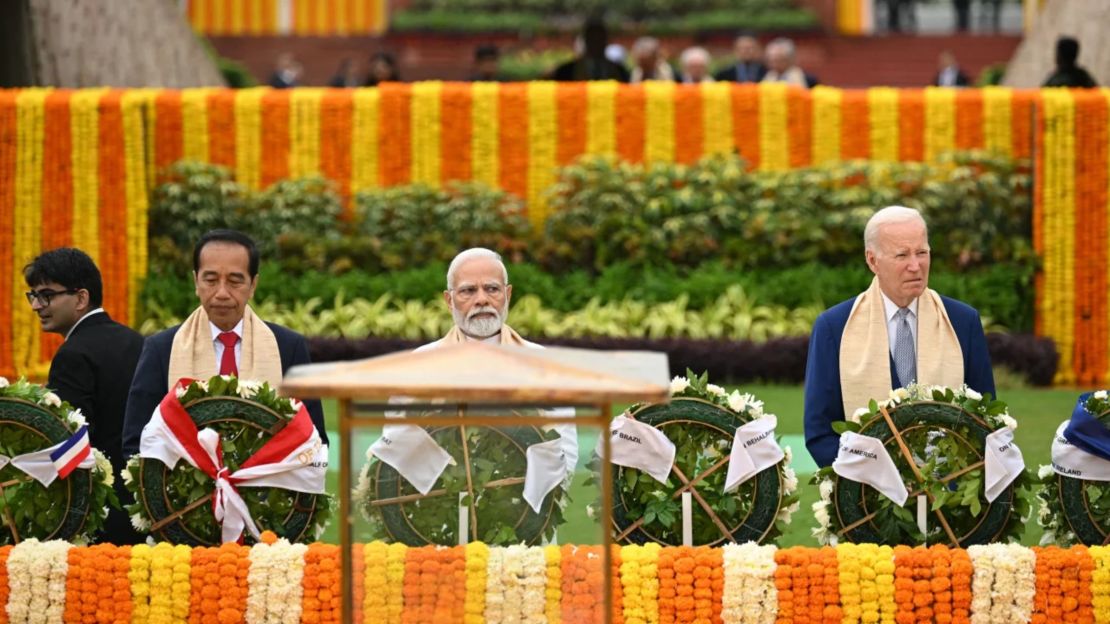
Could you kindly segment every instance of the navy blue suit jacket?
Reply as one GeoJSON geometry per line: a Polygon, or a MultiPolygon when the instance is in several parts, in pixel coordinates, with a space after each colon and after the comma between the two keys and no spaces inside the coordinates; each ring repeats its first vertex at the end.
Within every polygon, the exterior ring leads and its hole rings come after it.
{"type": "MultiPolygon", "coordinates": [[[[166,394],[170,354],[174,337],[181,325],[160,332],[146,339],[130,387],[123,427],[123,454],[129,457],[138,453],[142,429],[150,419],[154,410],[166,394]]],[[[292,366],[311,363],[305,339],[299,334],[281,326],[266,322],[273,332],[278,346],[283,374],[292,366]]],[[[318,399],[303,401],[324,444],[328,442],[321,403],[318,399]]]]}
{"type": "MultiPolygon", "coordinates": [[[[805,378],[804,409],[804,429],[807,448],[818,466],[829,466],[837,456],[839,435],[833,431],[831,422],[844,419],[839,367],[839,357],[842,334],[855,299],[851,298],[825,311],[816,320],[810,338],[805,378]]],[[[995,387],[989,355],[979,314],[974,308],[954,299],[940,296],[957,336],[963,355],[964,382],[977,392],[995,394],[995,387]]],[[[893,389],[905,386],[899,380],[892,360],[888,355],[893,389]]]]}

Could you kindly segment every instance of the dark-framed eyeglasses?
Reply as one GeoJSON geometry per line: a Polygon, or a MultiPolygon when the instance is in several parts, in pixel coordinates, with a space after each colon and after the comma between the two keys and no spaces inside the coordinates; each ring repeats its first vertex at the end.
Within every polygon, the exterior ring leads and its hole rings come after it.
{"type": "Polygon", "coordinates": [[[26,292],[25,295],[29,303],[33,305],[37,301],[41,306],[45,307],[49,306],[53,298],[59,295],[68,294],[77,294],[82,289],[68,289],[60,291],[56,291],[49,289],[44,290],[34,291],[34,290],[26,292]]]}

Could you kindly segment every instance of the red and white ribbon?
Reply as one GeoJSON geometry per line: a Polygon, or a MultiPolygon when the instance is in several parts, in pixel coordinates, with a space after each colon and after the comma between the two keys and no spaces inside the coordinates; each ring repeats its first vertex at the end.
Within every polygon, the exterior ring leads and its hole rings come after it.
{"type": "Polygon", "coordinates": [[[213,429],[198,430],[178,399],[176,393],[178,387],[187,387],[193,380],[182,379],[167,393],[143,430],[140,442],[140,457],[160,460],[171,469],[182,459],[215,480],[216,488],[213,503],[213,515],[221,525],[223,542],[238,541],[245,528],[257,539],[261,534],[250,515],[248,507],[238,492],[238,487],[274,487],[313,494],[323,494],[327,467],[327,447],[323,444],[303,404],[291,421],[233,473],[223,464],[219,434],[213,429]]]}

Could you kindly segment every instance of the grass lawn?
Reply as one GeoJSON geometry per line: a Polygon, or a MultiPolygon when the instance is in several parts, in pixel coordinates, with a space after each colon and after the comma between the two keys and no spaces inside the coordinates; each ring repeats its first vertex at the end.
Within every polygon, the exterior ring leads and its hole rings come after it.
{"type": "MultiPolygon", "coordinates": [[[[815,546],[816,542],[809,533],[812,525],[811,506],[818,497],[816,489],[807,482],[815,466],[805,450],[802,423],[803,394],[801,386],[763,385],[751,385],[741,388],[763,400],[767,411],[778,415],[778,432],[785,444],[794,447],[794,468],[799,472],[801,504],[792,524],[779,541],[780,546],[802,545],[815,546]]],[[[1015,439],[1023,453],[1028,468],[1035,471],[1041,464],[1048,463],[1052,437],[1058,424],[1069,417],[1079,391],[1070,390],[1016,388],[1000,388],[1000,397],[1010,405],[1010,413],[1020,422],[1015,439]]],[[[582,484],[588,475],[582,468],[596,444],[597,432],[580,430],[580,457],[579,470],[571,490],[572,503],[567,509],[566,522],[559,530],[559,541],[565,543],[596,543],[600,538],[598,526],[584,514],[585,505],[597,497],[596,489],[582,484]]],[[[361,466],[366,448],[375,437],[371,432],[357,435],[354,451],[357,471],[361,466]]],[[[1027,545],[1035,545],[1042,531],[1034,520],[1026,524],[1022,542],[1027,545]]],[[[328,486],[330,492],[337,492],[338,446],[332,448],[332,460],[328,486]]],[[[336,408],[334,402],[324,402],[329,431],[336,431],[336,408]]],[[[333,521],[322,539],[328,542],[338,542],[338,527],[333,521]]],[[[334,442],[338,437],[334,433],[330,436],[334,442]]]]}

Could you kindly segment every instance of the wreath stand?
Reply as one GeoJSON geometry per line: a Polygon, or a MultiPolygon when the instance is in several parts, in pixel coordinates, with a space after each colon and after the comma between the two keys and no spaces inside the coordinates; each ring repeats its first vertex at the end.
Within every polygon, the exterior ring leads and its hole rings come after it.
{"type": "MultiPolygon", "coordinates": [[[[596,427],[607,434],[613,403],[663,402],[669,398],[669,370],[665,354],[648,352],[598,351],[560,348],[540,349],[471,342],[417,352],[403,352],[360,361],[299,366],[287,372],[280,391],[287,396],[337,398],[339,403],[340,491],[340,552],[343,587],[339,621],[349,621],[353,612],[354,557],[352,499],[352,439],[355,428],[396,424],[398,419],[385,417],[384,412],[398,410],[398,405],[387,402],[390,397],[405,396],[425,404],[407,403],[404,410],[457,410],[453,415],[421,417],[419,425],[435,427],[486,426],[540,426],[567,423],[596,427]],[[576,407],[575,417],[511,416],[482,416],[487,409],[548,409],[562,407],[576,407]],[[354,400],[373,402],[359,405],[356,413],[354,400]]],[[[603,463],[601,527],[611,526],[612,499],[609,436],[601,435],[603,463]]],[[[608,574],[602,574],[598,590],[606,614],[612,611],[612,589],[608,574]]],[[[602,530],[601,570],[612,569],[611,534],[602,530]]],[[[475,537],[476,525],[471,521],[470,537],[475,537]]],[[[467,492],[475,490],[471,481],[467,492]]]]}

